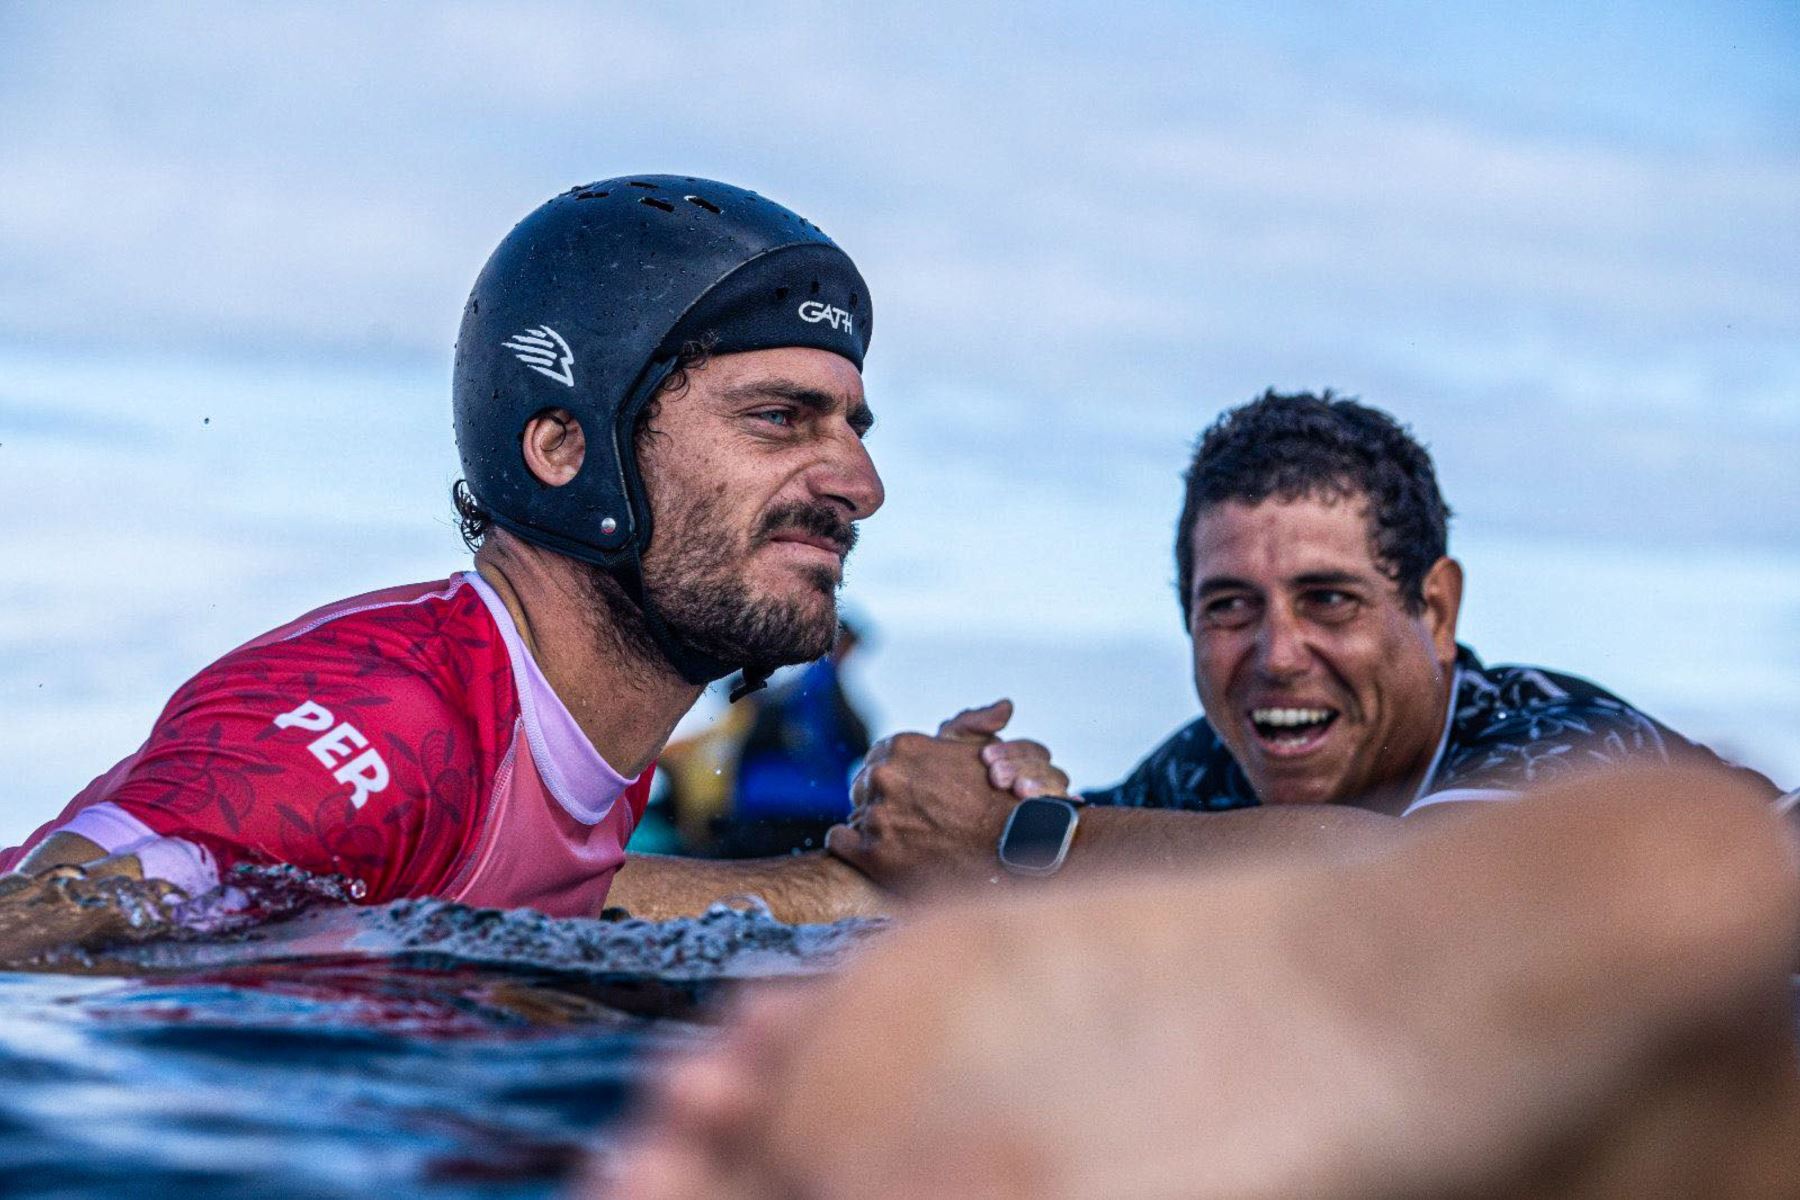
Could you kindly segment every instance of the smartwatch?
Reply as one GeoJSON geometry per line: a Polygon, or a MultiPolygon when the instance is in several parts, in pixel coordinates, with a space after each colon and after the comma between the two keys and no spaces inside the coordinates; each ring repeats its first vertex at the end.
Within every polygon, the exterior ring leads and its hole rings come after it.
{"type": "Polygon", "coordinates": [[[998,857],[1003,867],[1015,874],[1042,876],[1054,874],[1063,865],[1075,833],[1079,818],[1076,802],[1069,798],[1044,796],[1023,799],[1013,809],[998,842],[998,857]]]}

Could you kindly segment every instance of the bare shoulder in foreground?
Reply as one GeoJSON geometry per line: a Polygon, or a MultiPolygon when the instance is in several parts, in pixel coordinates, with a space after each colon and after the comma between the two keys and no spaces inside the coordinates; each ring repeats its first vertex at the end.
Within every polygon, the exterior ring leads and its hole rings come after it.
{"type": "Polygon", "coordinates": [[[590,1192],[624,1197],[1175,1196],[1789,1196],[1800,1191],[1800,1091],[1789,980],[1800,922],[1793,839],[1759,795],[1716,773],[1661,771],[1594,777],[1397,842],[1389,853],[1350,864],[1291,861],[1218,872],[1204,879],[1149,876],[941,909],[911,925],[840,977],[812,990],[755,998],[719,1046],[673,1071],[618,1160],[597,1166],[590,1192]]]}

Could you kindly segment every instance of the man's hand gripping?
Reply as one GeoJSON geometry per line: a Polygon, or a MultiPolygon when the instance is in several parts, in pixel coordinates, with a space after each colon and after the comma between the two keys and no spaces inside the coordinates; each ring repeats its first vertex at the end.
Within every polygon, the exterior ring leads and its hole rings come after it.
{"type": "Polygon", "coordinates": [[[999,735],[1013,714],[1010,700],[1003,699],[983,707],[964,710],[942,723],[936,736],[907,732],[884,739],[872,749],[852,786],[853,811],[848,823],[831,829],[826,848],[860,870],[881,886],[905,892],[968,879],[999,879],[996,852],[999,836],[1016,800],[1035,795],[1067,793],[1069,777],[1052,763],[1050,750],[1033,740],[1001,740],[999,735]]]}

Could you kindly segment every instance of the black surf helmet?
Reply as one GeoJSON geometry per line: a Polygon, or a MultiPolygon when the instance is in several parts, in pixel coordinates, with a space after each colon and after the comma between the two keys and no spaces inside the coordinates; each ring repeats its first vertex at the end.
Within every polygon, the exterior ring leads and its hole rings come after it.
{"type": "Polygon", "coordinates": [[[573,188],[528,214],[491,254],[466,304],[456,347],[453,393],[457,445],[468,489],[497,525],[526,540],[609,569],[644,611],[651,634],[690,683],[710,682],[738,668],[697,653],[668,631],[643,595],[640,561],[652,537],[651,516],[634,449],[636,419],[672,371],[684,346],[699,345],[716,354],[783,347],[810,347],[837,353],[861,369],[873,322],[868,289],[851,259],[811,222],[753,192],[711,180],[665,175],[624,176],[573,188]],[[541,483],[523,462],[522,433],[530,418],[553,407],[568,410],[584,430],[587,452],[576,478],[558,488],[541,483]]]}

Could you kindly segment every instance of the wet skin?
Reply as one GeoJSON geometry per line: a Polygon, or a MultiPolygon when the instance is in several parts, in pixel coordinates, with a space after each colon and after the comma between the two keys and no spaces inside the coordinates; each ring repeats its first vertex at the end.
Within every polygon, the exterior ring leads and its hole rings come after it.
{"type": "Polygon", "coordinates": [[[1800,1196],[1800,1091],[1789,981],[1800,911],[1794,844],[1756,790],[1718,772],[1639,770],[1567,780],[1515,805],[1480,805],[1358,861],[1304,853],[1210,870],[1141,871],[1085,888],[1058,880],[925,913],[812,989],[756,1001],[717,1045],[663,1075],[623,1153],[596,1171],[586,1195],[635,1200],[920,1197],[1461,1198],[1755,1198],[1800,1196]]]}
{"type": "MultiPolygon", "coordinates": [[[[835,589],[851,524],[873,513],[884,500],[883,487],[861,439],[871,420],[857,369],[839,356],[811,349],[784,348],[718,356],[689,372],[685,386],[660,396],[639,456],[655,525],[644,561],[646,580],[678,584],[685,597],[722,603],[736,612],[773,614],[779,661],[804,662],[827,651],[836,632],[835,589]],[[811,518],[771,528],[785,510],[811,518]],[[839,538],[822,537],[807,524],[829,524],[839,538]]],[[[512,610],[533,655],[600,753],[628,775],[647,767],[699,693],[658,659],[635,661],[624,648],[595,638],[596,602],[574,562],[501,534],[484,546],[476,564],[512,610]]],[[[521,447],[528,467],[546,486],[565,486],[579,473],[587,452],[582,427],[566,410],[549,410],[528,422],[521,447]]],[[[667,618],[673,596],[658,596],[667,618]]]]}
{"type": "Polygon", "coordinates": [[[1190,626],[1196,687],[1209,720],[1265,804],[1365,803],[1383,808],[1403,803],[1426,773],[1441,735],[1452,683],[1462,570],[1451,558],[1439,559],[1423,582],[1424,604],[1414,613],[1376,559],[1364,497],[1222,502],[1201,512],[1191,533],[1195,567],[1190,626]]]}
{"type": "Polygon", "coordinates": [[[754,601],[796,605],[835,634],[835,593],[853,535],[849,524],[870,517],[884,502],[884,488],[862,440],[873,421],[856,367],[838,355],[812,349],[790,348],[720,356],[693,373],[687,392],[666,398],[651,425],[655,433],[643,451],[643,467],[657,524],[645,565],[652,571],[661,549],[703,539],[728,549],[730,573],[742,581],[754,601]]]}
{"type": "MultiPolygon", "coordinates": [[[[655,524],[643,568],[667,618],[674,616],[673,591],[699,607],[728,598],[766,657],[778,662],[804,662],[828,652],[837,634],[836,590],[857,522],[873,514],[885,500],[882,484],[862,440],[872,422],[857,368],[837,355],[813,349],[784,348],[717,356],[690,373],[686,387],[661,396],[639,456],[655,524]]],[[[632,854],[613,882],[610,902],[653,920],[696,913],[721,896],[759,893],[781,919],[799,924],[879,912],[882,901],[872,885],[852,868],[824,855],[726,863],[632,854]]],[[[589,735],[610,761],[646,766],[700,690],[670,675],[667,686],[622,705],[619,681],[602,678],[606,664],[588,659],[551,679],[571,711],[605,721],[636,721],[616,756],[602,728],[589,735]]],[[[571,478],[581,456],[564,445],[560,462],[571,478]]],[[[540,479],[557,481],[534,465],[540,479]]]]}

